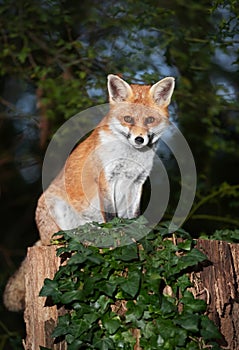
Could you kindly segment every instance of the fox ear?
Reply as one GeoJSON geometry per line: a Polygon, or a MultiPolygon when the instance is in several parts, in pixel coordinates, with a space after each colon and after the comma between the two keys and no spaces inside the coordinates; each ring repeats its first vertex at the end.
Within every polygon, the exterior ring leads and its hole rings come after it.
{"type": "Polygon", "coordinates": [[[150,93],[156,103],[161,106],[166,107],[170,104],[171,98],[174,90],[175,84],[175,79],[172,77],[167,77],[154,84],[150,89],[150,93]]]}
{"type": "Polygon", "coordinates": [[[109,76],[108,74],[108,85],[109,99],[111,103],[114,103],[126,101],[132,94],[132,90],[129,84],[122,79],[115,75],[110,74],[109,76]]]}

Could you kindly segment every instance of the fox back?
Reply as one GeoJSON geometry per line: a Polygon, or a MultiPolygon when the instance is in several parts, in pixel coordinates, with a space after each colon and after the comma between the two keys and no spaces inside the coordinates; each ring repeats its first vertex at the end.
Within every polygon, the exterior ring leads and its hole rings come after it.
{"type": "Polygon", "coordinates": [[[163,79],[152,86],[140,85],[130,85],[122,79],[114,75],[108,75],[108,88],[110,107],[109,112],[91,134],[81,143],[76,147],[67,160],[64,168],[39,199],[36,214],[36,220],[39,230],[41,239],[43,244],[48,244],[52,234],[60,230],[71,229],[90,221],[105,222],[116,216],[124,218],[134,218],[139,215],[140,203],[143,185],[152,168],[155,151],[155,146],[162,133],[168,124],[168,108],[174,88],[174,78],[168,77],[163,79]]]}

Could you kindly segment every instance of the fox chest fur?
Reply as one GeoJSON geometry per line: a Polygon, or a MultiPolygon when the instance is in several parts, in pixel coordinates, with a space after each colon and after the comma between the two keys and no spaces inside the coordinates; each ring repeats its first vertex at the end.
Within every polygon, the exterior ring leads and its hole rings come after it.
{"type": "Polygon", "coordinates": [[[115,140],[114,135],[109,135],[103,131],[99,134],[102,140],[102,144],[105,145],[105,150],[99,156],[106,181],[110,199],[109,207],[106,215],[108,219],[115,215],[126,218],[133,218],[140,214],[139,211],[140,201],[142,190],[142,186],[149,175],[153,165],[153,160],[155,153],[153,147],[150,148],[136,149],[127,142],[115,140]]]}

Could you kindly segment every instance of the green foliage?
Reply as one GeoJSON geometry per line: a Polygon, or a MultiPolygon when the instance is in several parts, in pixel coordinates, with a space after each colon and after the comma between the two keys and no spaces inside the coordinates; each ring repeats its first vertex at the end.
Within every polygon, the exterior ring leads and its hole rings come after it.
{"type": "MultiPolygon", "coordinates": [[[[189,214],[187,220],[193,219],[194,220],[207,220],[213,222],[219,222],[221,226],[223,222],[233,227],[239,227],[239,220],[232,215],[231,214],[234,208],[238,208],[239,204],[239,185],[231,185],[227,183],[222,183],[221,185],[212,189],[209,193],[205,194],[205,191],[202,195],[198,189],[197,193],[197,197],[189,214]],[[217,207],[217,210],[214,210],[214,214],[208,214],[207,211],[208,205],[213,205],[217,207]],[[225,214],[225,209],[227,205],[228,209],[228,214],[225,214]],[[224,199],[224,204],[222,207],[221,202],[224,199]]],[[[228,235],[225,233],[224,238],[228,235]]]]}
{"type": "Polygon", "coordinates": [[[239,243],[239,229],[233,229],[235,230],[229,229],[224,229],[222,230],[216,230],[210,237],[207,235],[201,235],[202,238],[208,238],[216,240],[221,240],[233,243],[239,243]]]}
{"type": "Polygon", "coordinates": [[[11,331],[6,327],[2,321],[0,321],[0,327],[1,331],[0,336],[0,348],[1,350],[5,348],[6,346],[10,346],[12,350],[23,350],[22,340],[20,335],[16,332],[11,331]],[[4,333],[1,332],[3,331],[4,333]]]}
{"type": "Polygon", "coordinates": [[[118,219],[105,224],[92,224],[92,228],[109,243],[108,236],[113,235],[118,246],[108,247],[104,244],[101,248],[90,245],[86,233],[90,231],[88,224],[73,230],[62,232],[62,245],[58,250],[58,255],[65,259],[65,264],[61,266],[53,279],[46,279],[39,295],[50,297],[53,302],[58,305],[64,305],[67,311],[59,320],[58,324],[52,335],[56,339],[63,336],[67,342],[69,350],[82,349],[133,349],[138,340],[141,348],[149,350],[160,349],[205,349],[209,347],[213,348],[212,341],[220,338],[220,334],[214,324],[205,316],[206,306],[204,301],[195,299],[192,293],[187,289],[192,286],[187,275],[188,270],[193,268],[206,259],[206,256],[194,248],[194,243],[187,233],[182,230],[175,234],[184,238],[177,246],[167,232],[167,225],[159,226],[149,233],[144,219],[140,217],[139,221],[118,219]],[[121,245],[127,233],[131,231],[131,244],[121,245]],[[144,228],[146,236],[137,241],[138,233],[144,228]],[[116,237],[117,229],[118,225],[118,237],[116,237]]]}

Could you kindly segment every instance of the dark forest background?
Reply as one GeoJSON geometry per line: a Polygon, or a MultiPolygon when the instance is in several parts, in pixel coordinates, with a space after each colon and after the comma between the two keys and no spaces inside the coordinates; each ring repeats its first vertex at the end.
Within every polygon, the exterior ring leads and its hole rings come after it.
{"type": "MultiPolygon", "coordinates": [[[[194,156],[197,169],[198,183],[194,206],[183,227],[194,237],[225,237],[230,240],[239,241],[239,220],[238,216],[239,196],[239,67],[239,9],[238,2],[233,0],[200,1],[186,0],[157,1],[153,0],[140,1],[126,0],[117,1],[75,0],[28,0],[22,1],[0,0],[0,204],[1,226],[0,261],[1,290],[26,253],[26,247],[37,240],[37,232],[34,221],[34,212],[37,200],[42,190],[41,181],[41,165],[51,136],[68,118],[89,107],[107,102],[106,77],[109,73],[120,74],[130,83],[142,83],[151,84],[166,76],[175,76],[176,87],[171,108],[172,121],[179,127],[190,146],[194,156]]],[[[7,312],[1,303],[0,310],[0,349],[20,349],[18,334],[23,337],[24,331],[22,316],[7,312]]],[[[170,218],[176,201],[179,181],[175,163],[169,153],[163,156],[175,195],[170,201],[165,220],[170,218]]]]}

